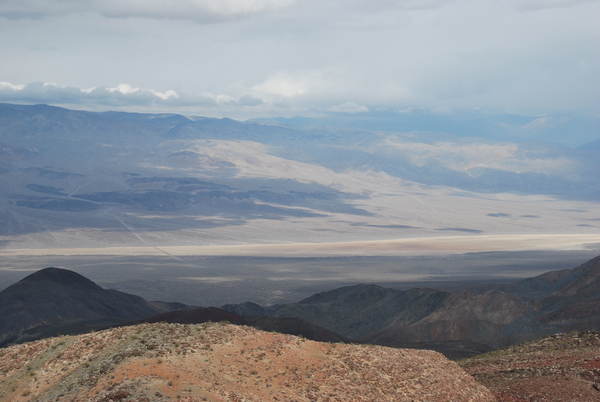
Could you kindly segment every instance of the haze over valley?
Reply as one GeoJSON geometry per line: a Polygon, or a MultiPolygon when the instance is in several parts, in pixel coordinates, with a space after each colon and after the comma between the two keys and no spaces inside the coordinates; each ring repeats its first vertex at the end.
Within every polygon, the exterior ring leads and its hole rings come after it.
{"type": "Polygon", "coordinates": [[[572,266],[596,255],[600,243],[597,175],[599,162],[597,149],[577,150],[551,143],[518,143],[427,132],[376,132],[356,129],[298,128],[167,114],[90,113],[47,106],[22,106],[5,104],[0,106],[2,146],[1,203],[2,278],[5,286],[39,268],[53,264],[84,272],[92,260],[99,268],[88,275],[104,284],[111,283],[123,291],[139,291],[144,296],[198,304],[252,301],[267,302],[292,294],[298,299],[325,286],[356,283],[418,284],[473,280],[510,280],[542,273],[564,261],[562,268],[572,266]],[[183,278],[193,278],[193,283],[213,285],[231,300],[207,295],[195,299],[174,289],[171,296],[140,285],[152,275],[179,287],[183,278]],[[506,263],[489,265],[487,253],[506,253],[506,263]],[[534,252],[537,259],[525,272],[522,268],[530,259],[534,252]],[[248,282],[270,290],[252,290],[248,282]],[[222,288],[236,288],[236,297],[222,288]],[[139,284],[131,288],[135,276],[139,284]]]}

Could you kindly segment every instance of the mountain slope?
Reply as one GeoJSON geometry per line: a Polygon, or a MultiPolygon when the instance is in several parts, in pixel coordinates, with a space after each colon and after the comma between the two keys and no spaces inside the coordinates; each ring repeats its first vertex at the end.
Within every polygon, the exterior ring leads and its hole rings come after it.
{"type": "Polygon", "coordinates": [[[495,348],[515,343],[528,338],[537,331],[542,331],[541,325],[536,325],[533,321],[535,316],[531,305],[510,294],[498,291],[491,291],[482,295],[478,295],[465,292],[456,292],[451,295],[434,311],[416,322],[405,325],[389,325],[378,331],[368,334],[360,339],[372,343],[391,346],[408,346],[412,344],[456,342],[457,341],[470,342],[495,348]]]}
{"type": "Polygon", "coordinates": [[[349,343],[353,341],[306,320],[298,318],[284,317],[243,316],[213,307],[208,308],[198,309],[183,311],[174,311],[163,313],[140,320],[140,322],[149,323],[157,323],[161,322],[185,324],[198,324],[208,322],[229,322],[238,325],[242,325],[251,326],[266,331],[301,336],[307,339],[323,342],[336,342],[349,343]]]}
{"type": "Polygon", "coordinates": [[[591,273],[600,262],[600,257],[597,257],[575,268],[547,272],[538,276],[522,280],[510,285],[497,286],[497,289],[510,293],[526,300],[537,300],[551,295],[556,292],[563,296],[566,296],[566,289],[573,289],[572,293],[578,293],[581,287],[582,281],[588,281],[592,283],[596,283],[600,287],[600,282],[598,282],[598,274],[591,273]]]}
{"type": "Polygon", "coordinates": [[[503,349],[470,359],[460,361],[459,364],[482,384],[488,386],[499,402],[531,401],[579,402],[600,401],[600,334],[596,332],[559,334],[503,349]]]}
{"type": "Polygon", "coordinates": [[[579,330],[600,330],[600,255],[572,270],[571,274],[575,279],[565,284],[559,289],[538,302],[539,308],[543,313],[539,320],[543,323],[556,326],[564,331],[579,330]]]}
{"type": "Polygon", "coordinates": [[[284,305],[276,309],[272,315],[279,317],[294,317],[306,319],[348,337],[357,339],[378,329],[392,325],[407,325],[423,318],[439,307],[450,294],[446,292],[440,292],[427,289],[413,289],[405,292],[381,287],[376,285],[356,285],[314,295],[297,303],[284,305]]]}
{"type": "Polygon", "coordinates": [[[355,285],[317,294],[299,302],[266,308],[250,304],[222,306],[223,308],[243,314],[247,312],[258,311],[278,317],[294,317],[307,319],[344,336],[375,344],[402,347],[430,347],[440,351],[446,351],[446,346],[454,356],[458,346],[465,350],[458,355],[464,356],[490,348],[499,348],[554,333],[575,330],[600,330],[600,255],[576,268],[545,273],[504,288],[516,294],[492,289],[480,295],[464,291],[452,293],[425,289],[414,289],[407,291],[387,289],[374,285],[355,285]]]}
{"type": "Polygon", "coordinates": [[[0,292],[0,345],[24,339],[29,339],[57,332],[65,333],[83,331],[99,327],[118,324],[136,320],[168,310],[184,306],[175,304],[151,303],[137,296],[113,290],[105,290],[88,279],[72,271],[58,268],[45,268],[30,275],[0,292]]]}
{"type": "Polygon", "coordinates": [[[320,401],[361,402],[373,401],[486,402],[495,400],[486,388],[478,384],[456,364],[431,351],[400,350],[375,346],[320,343],[289,335],[263,332],[252,328],[227,324],[206,323],[201,325],[147,324],[112,329],[84,335],[48,339],[10,347],[0,351],[0,399],[17,402],[34,400],[41,402],[71,400],[95,402],[108,401],[158,401],[171,400],[194,401],[320,401]]]}
{"type": "Polygon", "coordinates": [[[285,317],[295,317],[307,319],[342,335],[372,343],[393,346],[407,346],[418,343],[436,343],[454,341],[465,341],[488,345],[495,348],[518,341],[521,328],[519,322],[527,322],[533,318],[532,306],[510,294],[498,291],[491,291],[481,295],[464,292],[451,293],[429,289],[413,289],[406,291],[387,289],[374,285],[357,285],[317,294],[297,303],[280,306],[272,312],[272,316],[285,317]]]}

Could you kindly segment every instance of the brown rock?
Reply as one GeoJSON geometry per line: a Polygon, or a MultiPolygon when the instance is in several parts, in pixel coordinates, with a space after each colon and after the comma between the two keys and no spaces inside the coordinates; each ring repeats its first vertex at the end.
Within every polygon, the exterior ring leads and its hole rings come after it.
{"type": "Polygon", "coordinates": [[[159,323],[112,329],[85,335],[54,338],[10,347],[0,351],[0,400],[21,401],[62,401],[81,400],[97,402],[118,400],[245,401],[452,401],[494,401],[492,394],[455,363],[432,351],[397,349],[366,345],[333,344],[310,341],[300,337],[260,331],[250,327],[209,323],[198,325],[166,324],[159,323]]]}

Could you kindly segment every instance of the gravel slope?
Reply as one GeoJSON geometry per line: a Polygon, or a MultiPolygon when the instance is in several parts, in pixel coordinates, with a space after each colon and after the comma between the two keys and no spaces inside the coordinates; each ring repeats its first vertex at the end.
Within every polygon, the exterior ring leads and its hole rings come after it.
{"type": "Polygon", "coordinates": [[[46,339],[0,350],[0,399],[8,401],[166,401],[170,400],[193,401],[494,401],[491,394],[455,363],[432,351],[406,350],[372,346],[320,343],[293,336],[259,331],[253,328],[219,323],[191,325],[157,323],[112,329],[89,334],[46,339]]]}

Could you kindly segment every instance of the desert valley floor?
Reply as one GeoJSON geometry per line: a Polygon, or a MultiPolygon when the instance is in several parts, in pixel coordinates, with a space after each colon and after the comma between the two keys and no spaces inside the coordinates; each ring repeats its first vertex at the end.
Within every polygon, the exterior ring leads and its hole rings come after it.
{"type": "Polygon", "coordinates": [[[461,236],[441,238],[411,239],[383,242],[363,242],[332,244],[232,246],[193,249],[189,247],[74,249],[62,249],[0,250],[0,290],[41,268],[52,266],[66,268],[82,274],[104,287],[139,295],[148,300],[176,301],[191,305],[206,306],[252,301],[261,304],[274,304],[298,301],[315,293],[358,283],[373,283],[394,288],[428,287],[452,290],[470,282],[508,282],[538,275],[547,271],[572,268],[600,254],[600,236],[578,235],[574,236],[461,236]]]}

